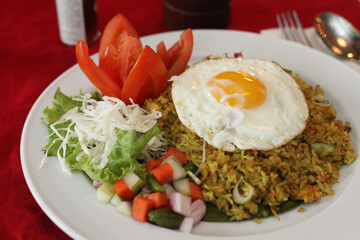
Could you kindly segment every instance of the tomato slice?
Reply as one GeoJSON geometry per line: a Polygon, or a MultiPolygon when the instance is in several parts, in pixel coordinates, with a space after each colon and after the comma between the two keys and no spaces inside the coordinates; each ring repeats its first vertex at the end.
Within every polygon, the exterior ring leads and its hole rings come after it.
{"type": "Polygon", "coordinates": [[[175,62],[178,58],[180,56],[181,50],[180,40],[174,44],[168,51],[168,55],[169,67],[171,67],[175,62]]]}
{"type": "Polygon", "coordinates": [[[119,47],[118,48],[119,57],[118,62],[119,65],[118,70],[118,74],[120,82],[120,86],[122,87],[123,86],[125,81],[131,70],[135,64],[141,53],[143,49],[141,42],[137,39],[133,37],[129,36],[125,40],[121,42],[119,47]]]}
{"type": "Polygon", "coordinates": [[[112,44],[109,45],[101,56],[99,63],[99,67],[103,69],[120,87],[122,87],[131,69],[140,55],[142,51],[142,45],[140,41],[134,37],[128,36],[121,42],[117,48],[112,44]]]}
{"type": "Polygon", "coordinates": [[[166,89],[167,85],[167,70],[164,64],[159,55],[154,52],[149,46],[145,46],[145,47],[126,79],[121,93],[121,98],[126,104],[130,104],[130,98],[136,103],[141,105],[146,99],[151,98],[156,98],[166,89]]]}
{"type": "Polygon", "coordinates": [[[167,69],[169,69],[169,55],[164,42],[162,40],[157,46],[157,51],[156,49],[157,54],[158,54],[164,63],[167,69]]]}
{"type": "Polygon", "coordinates": [[[191,29],[186,29],[181,35],[179,41],[175,43],[172,47],[167,50],[165,45],[162,40],[157,46],[157,54],[160,56],[168,70],[168,78],[174,75],[178,75],[183,72],[191,56],[193,47],[193,35],[191,29]]]}
{"type": "Polygon", "coordinates": [[[101,91],[103,95],[120,98],[121,94],[121,89],[118,84],[115,83],[113,79],[108,76],[101,68],[96,65],[89,55],[88,46],[84,41],[80,40],[77,44],[75,50],[76,58],[79,65],[81,69],[84,73],[95,86],[101,91]]]}
{"type": "Polygon", "coordinates": [[[124,39],[129,36],[135,37],[135,38],[139,39],[139,37],[135,29],[131,23],[121,14],[119,13],[110,20],[107,24],[105,28],[100,41],[99,52],[99,56],[102,56],[106,49],[110,44],[112,44],[116,47],[118,47],[119,43],[124,39]]]}
{"type": "Polygon", "coordinates": [[[99,63],[99,67],[104,70],[111,79],[116,83],[120,83],[120,79],[118,74],[119,64],[119,55],[117,49],[113,46],[115,45],[110,44],[106,49],[103,54],[104,55],[100,56],[99,63]]]}
{"type": "Polygon", "coordinates": [[[181,34],[179,42],[177,43],[172,47],[168,50],[170,68],[168,72],[168,78],[169,78],[174,75],[178,75],[183,72],[191,56],[193,47],[193,34],[191,29],[187,29],[181,34]]]}
{"type": "Polygon", "coordinates": [[[191,56],[193,45],[193,36],[191,28],[186,30],[181,34],[179,41],[172,46],[168,51],[166,48],[164,42],[160,42],[157,47],[157,54],[148,45],[143,49],[137,33],[135,29],[127,19],[122,14],[118,14],[112,18],[106,26],[101,38],[99,50],[100,63],[98,67],[89,56],[87,43],[79,41],[76,47],[76,57],[81,69],[94,85],[105,95],[116,97],[122,99],[125,103],[130,104],[130,97],[135,103],[142,104],[147,98],[156,98],[164,91],[169,84],[168,80],[172,75],[177,75],[183,72],[191,56]]]}

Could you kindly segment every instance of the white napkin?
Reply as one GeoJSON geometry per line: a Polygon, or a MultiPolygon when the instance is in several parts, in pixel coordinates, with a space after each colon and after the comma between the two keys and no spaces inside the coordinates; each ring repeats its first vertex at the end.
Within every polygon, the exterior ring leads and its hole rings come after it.
{"type": "MultiPolygon", "coordinates": [[[[337,59],[350,67],[359,73],[360,73],[360,64],[358,64],[349,60],[344,59],[337,56],[333,53],[332,52],[318,36],[314,28],[305,28],[304,31],[312,45],[313,48],[328,54],[333,57],[337,59]]],[[[260,34],[265,36],[277,38],[284,38],[279,28],[272,28],[270,29],[265,29],[260,31],[260,34]]]]}

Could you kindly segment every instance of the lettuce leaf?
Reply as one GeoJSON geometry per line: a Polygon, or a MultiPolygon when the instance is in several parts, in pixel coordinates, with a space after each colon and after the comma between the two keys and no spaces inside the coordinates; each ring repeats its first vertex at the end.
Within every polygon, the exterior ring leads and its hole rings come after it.
{"type": "Polygon", "coordinates": [[[82,151],[79,142],[76,146],[73,152],[65,158],[71,170],[79,170],[83,171],[93,180],[104,182],[113,182],[122,177],[126,173],[130,171],[136,173],[140,178],[145,179],[145,168],[143,164],[139,163],[136,159],[141,153],[142,150],[151,138],[161,133],[157,123],[152,129],[145,133],[139,133],[133,130],[117,130],[117,141],[108,157],[109,161],[106,167],[102,169],[96,169],[91,162],[92,156],[85,154],[78,160],[76,158],[82,151]]]}
{"type": "MultiPolygon", "coordinates": [[[[83,102],[79,101],[73,100],[73,97],[67,96],[60,91],[60,88],[57,88],[54,98],[53,104],[51,108],[47,107],[43,110],[43,115],[41,119],[45,122],[48,126],[59,120],[61,116],[67,112],[75,107],[81,107],[83,102]]],[[[59,148],[62,142],[58,140],[58,135],[54,134],[52,129],[48,127],[49,140],[48,144],[41,150],[48,151],[47,156],[56,156],[59,148]]],[[[61,136],[65,137],[66,133],[66,129],[69,125],[71,121],[67,121],[67,122],[55,125],[55,129],[59,132],[61,136]]],[[[101,100],[101,95],[98,91],[91,94],[91,98],[97,100],[101,100]]],[[[73,148],[73,143],[75,143],[79,141],[75,138],[70,140],[70,146],[68,146],[71,150],[66,153],[72,152],[73,148]]],[[[80,91],[79,95],[74,97],[78,98],[82,98],[83,96],[82,92],[80,91]]]]}
{"type": "Polygon", "coordinates": [[[159,128],[157,123],[148,132],[144,133],[140,133],[133,130],[118,130],[117,135],[117,141],[112,150],[108,156],[109,161],[108,166],[113,169],[113,173],[115,171],[120,179],[126,172],[130,171],[135,172],[138,176],[144,180],[145,176],[145,167],[136,160],[140,156],[141,152],[145,147],[148,141],[157,135],[162,133],[159,128]]]}
{"type": "MultiPolygon", "coordinates": [[[[60,91],[60,88],[57,88],[57,90],[55,94],[53,104],[51,108],[47,107],[43,110],[43,115],[42,120],[48,125],[49,125],[59,120],[61,116],[70,110],[77,106],[77,107],[81,107],[83,102],[79,101],[73,100],[73,97],[67,96],[60,91]]],[[[100,100],[101,96],[99,92],[93,92],[91,98],[98,100],[100,100]]],[[[82,98],[83,95],[81,91],[80,91],[79,95],[74,97],[81,98],[82,98]]]]}
{"type": "Polygon", "coordinates": [[[49,125],[59,120],[62,115],[71,109],[77,106],[81,107],[82,103],[80,101],[76,101],[72,100],[72,98],[65,95],[61,92],[59,88],[58,88],[55,94],[53,104],[51,108],[47,107],[43,110],[43,115],[42,119],[45,123],[49,125]]]}
{"type": "MultiPolygon", "coordinates": [[[[106,167],[102,169],[97,169],[92,162],[93,156],[84,154],[77,138],[70,138],[66,148],[65,159],[70,169],[83,171],[85,173],[93,180],[104,182],[113,182],[120,178],[129,171],[135,172],[140,178],[145,179],[145,166],[137,160],[149,140],[162,132],[161,131],[156,123],[147,133],[140,133],[133,130],[123,130],[117,129],[116,136],[117,140],[113,148],[108,156],[109,161],[106,167]]],[[[53,104],[51,108],[47,107],[44,110],[42,119],[48,126],[59,120],[62,115],[75,107],[81,107],[82,103],[81,101],[77,101],[61,92],[59,88],[58,88],[55,95],[53,104]]],[[[59,148],[62,142],[56,134],[52,134],[53,130],[49,127],[49,143],[42,149],[49,151],[46,153],[50,156],[56,156],[59,148]]],[[[54,126],[63,137],[66,135],[66,130],[71,122],[68,121],[54,126]]],[[[100,100],[101,96],[99,92],[93,93],[91,99],[100,100]]],[[[83,94],[80,92],[79,96],[75,96],[78,98],[82,98],[83,94]]],[[[64,153],[59,153],[63,156],[64,153]]]]}

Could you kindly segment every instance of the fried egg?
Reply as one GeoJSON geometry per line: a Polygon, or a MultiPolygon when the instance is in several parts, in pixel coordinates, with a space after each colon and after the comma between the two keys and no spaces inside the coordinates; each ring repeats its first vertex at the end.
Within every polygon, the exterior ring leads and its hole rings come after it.
{"type": "Polygon", "coordinates": [[[190,67],[180,75],[170,78],[173,82],[172,97],[180,121],[187,127],[212,146],[232,152],[237,148],[242,149],[267,150],[278,147],[288,142],[304,130],[308,116],[308,108],[303,94],[292,76],[285,72],[279,65],[274,62],[260,59],[238,57],[240,58],[231,58],[213,59],[200,62],[190,67]]]}

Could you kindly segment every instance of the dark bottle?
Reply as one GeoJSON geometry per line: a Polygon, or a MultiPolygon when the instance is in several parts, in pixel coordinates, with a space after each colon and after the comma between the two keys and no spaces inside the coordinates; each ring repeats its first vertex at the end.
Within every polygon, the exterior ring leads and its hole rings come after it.
{"type": "Polygon", "coordinates": [[[230,0],[163,0],[164,18],[165,23],[169,28],[174,29],[197,28],[225,28],[229,25],[230,5],[230,0]]]}
{"type": "Polygon", "coordinates": [[[75,45],[79,40],[83,40],[90,44],[94,43],[98,39],[100,34],[98,29],[97,20],[97,15],[96,0],[56,0],[56,4],[58,19],[59,30],[60,34],[60,38],[63,43],[67,45],[75,45]]]}

